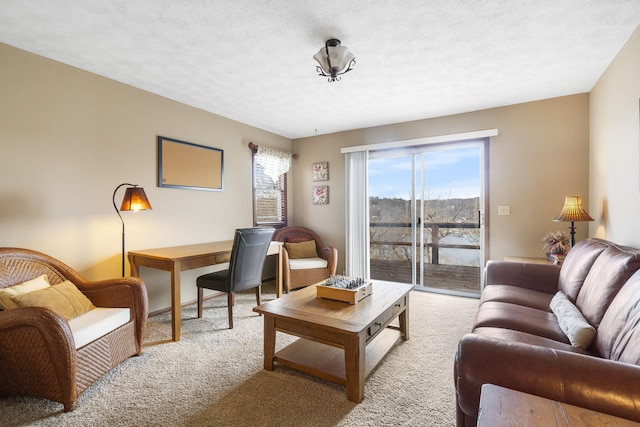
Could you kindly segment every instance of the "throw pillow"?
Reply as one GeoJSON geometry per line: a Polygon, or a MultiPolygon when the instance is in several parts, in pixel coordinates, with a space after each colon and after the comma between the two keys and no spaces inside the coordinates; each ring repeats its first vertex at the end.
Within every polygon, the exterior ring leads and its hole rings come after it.
{"type": "Polygon", "coordinates": [[[5,288],[0,289],[0,309],[6,310],[18,307],[11,299],[14,296],[24,294],[46,288],[51,286],[46,275],[42,275],[34,279],[15,285],[5,288]]]}
{"type": "Polygon", "coordinates": [[[304,258],[313,258],[317,257],[316,245],[315,240],[305,241],[307,242],[293,243],[285,242],[285,247],[288,253],[289,258],[293,259],[304,258]]]}
{"type": "Polygon", "coordinates": [[[67,280],[59,284],[36,291],[11,297],[13,301],[19,307],[42,307],[51,309],[61,315],[67,320],[85,313],[91,310],[95,307],[87,297],[71,282],[67,280]]]}
{"type": "Polygon", "coordinates": [[[556,316],[561,329],[574,347],[578,347],[584,349],[588,348],[596,334],[595,328],[586,321],[579,309],[560,291],[555,294],[550,303],[550,307],[552,311],[556,316]]]}

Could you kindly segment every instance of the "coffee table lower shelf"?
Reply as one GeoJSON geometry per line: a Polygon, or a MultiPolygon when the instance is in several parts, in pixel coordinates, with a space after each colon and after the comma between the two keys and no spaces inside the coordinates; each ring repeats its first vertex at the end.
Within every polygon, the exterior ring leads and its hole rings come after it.
{"type": "MultiPolygon", "coordinates": [[[[276,353],[273,360],[278,363],[341,385],[346,385],[345,351],[341,348],[303,338],[299,339],[276,353]]],[[[365,367],[364,378],[368,376],[390,350],[401,341],[402,336],[398,328],[392,326],[384,329],[365,347],[365,367]]]]}

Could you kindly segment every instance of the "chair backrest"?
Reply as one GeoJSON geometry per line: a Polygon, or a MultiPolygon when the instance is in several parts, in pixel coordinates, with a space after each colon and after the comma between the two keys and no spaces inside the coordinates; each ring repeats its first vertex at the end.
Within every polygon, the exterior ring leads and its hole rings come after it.
{"type": "Polygon", "coordinates": [[[58,260],[48,255],[33,250],[21,248],[2,247],[0,250],[0,288],[12,286],[35,278],[41,275],[47,275],[48,280],[51,285],[55,285],[61,283],[66,280],[70,280],[76,284],[85,282],[75,270],[58,260]]]}
{"type": "Polygon", "coordinates": [[[262,283],[262,272],[265,260],[275,229],[264,227],[253,227],[255,228],[236,229],[230,262],[228,278],[231,292],[237,292],[257,287],[262,283]]]}
{"type": "Polygon", "coordinates": [[[316,241],[316,249],[319,254],[324,246],[324,245],[320,237],[312,230],[308,228],[300,226],[288,226],[280,229],[276,231],[273,240],[280,241],[286,243],[299,243],[312,240],[316,241]]]}

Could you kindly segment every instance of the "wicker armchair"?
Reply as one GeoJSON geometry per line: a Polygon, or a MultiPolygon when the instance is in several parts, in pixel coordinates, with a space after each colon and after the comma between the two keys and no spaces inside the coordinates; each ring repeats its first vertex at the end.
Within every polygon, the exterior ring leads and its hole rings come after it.
{"type": "Polygon", "coordinates": [[[307,228],[298,226],[291,226],[282,228],[276,231],[272,240],[284,242],[285,244],[282,251],[283,277],[283,285],[285,292],[310,285],[321,281],[335,274],[337,265],[338,253],[336,248],[329,246],[324,246],[319,236],[313,231],[307,228]],[[291,269],[291,256],[286,248],[286,243],[300,243],[310,241],[315,241],[317,257],[326,262],[326,266],[321,268],[291,269]]]}
{"type": "Polygon", "coordinates": [[[0,248],[0,288],[6,288],[46,274],[52,286],[69,280],[97,307],[130,308],[130,318],[128,322],[103,336],[77,349],[71,329],[65,318],[50,309],[37,307],[21,307],[0,312],[0,396],[25,395],[45,398],[62,403],[66,412],[73,409],[79,395],[100,377],[129,357],[140,354],[148,311],[147,291],[143,282],[135,278],[122,278],[98,281],[85,281],[71,268],[50,256],[26,249],[10,248],[0,248]]]}

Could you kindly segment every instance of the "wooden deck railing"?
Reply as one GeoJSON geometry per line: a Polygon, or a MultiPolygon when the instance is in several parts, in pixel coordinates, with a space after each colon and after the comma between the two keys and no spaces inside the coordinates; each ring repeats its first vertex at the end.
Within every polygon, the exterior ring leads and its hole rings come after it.
{"type": "MultiPolygon", "coordinates": [[[[449,249],[479,250],[481,245],[473,244],[450,244],[441,242],[440,233],[441,229],[480,229],[480,223],[425,223],[424,228],[431,228],[431,241],[423,243],[425,248],[430,249],[431,259],[429,264],[425,264],[424,275],[424,283],[429,287],[465,292],[479,292],[480,286],[480,266],[446,265],[440,264],[440,249],[449,249]]],[[[408,283],[412,282],[412,264],[410,260],[371,259],[371,270],[372,278],[408,283]]],[[[370,222],[370,229],[377,228],[406,228],[411,229],[412,223],[384,222],[370,222]]],[[[388,241],[375,239],[372,231],[370,244],[409,247],[413,246],[411,241],[388,241]]]]}

